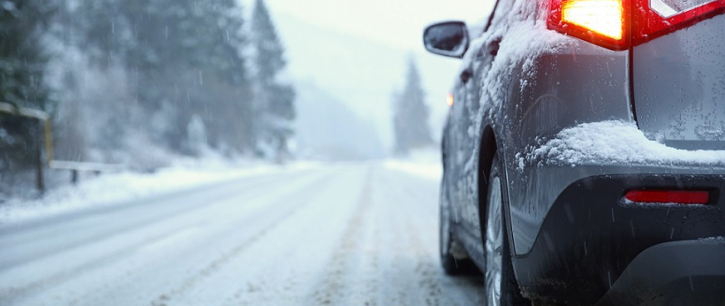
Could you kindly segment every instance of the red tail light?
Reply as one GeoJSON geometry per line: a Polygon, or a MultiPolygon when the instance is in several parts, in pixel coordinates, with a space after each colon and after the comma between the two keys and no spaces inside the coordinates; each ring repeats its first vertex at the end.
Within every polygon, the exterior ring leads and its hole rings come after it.
{"type": "Polygon", "coordinates": [[[625,197],[628,201],[640,203],[664,203],[687,204],[700,204],[704,205],[709,203],[709,192],[705,191],[693,191],[671,190],[634,190],[626,193],[625,197]]]}
{"type": "Polygon", "coordinates": [[[630,0],[552,0],[552,4],[548,22],[549,28],[596,44],[608,48],[616,50],[626,49],[628,46],[626,2],[630,0]]]}
{"type": "Polygon", "coordinates": [[[549,28],[567,35],[573,36],[612,50],[623,50],[629,48],[632,44],[637,45],[655,38],[689,26],[697,22],[725,12],[725,0],[573,0],[551,0],[547,23],[549,28]]]}
{"type": "Polygon", "coordinates": [[[725,0],[673,0],[636,0],[635,8],[633,16],[633,25],[632,34],[634,45],[639,44],[655,38],[692,25],[703,20],[725,12],[725,0]]]}

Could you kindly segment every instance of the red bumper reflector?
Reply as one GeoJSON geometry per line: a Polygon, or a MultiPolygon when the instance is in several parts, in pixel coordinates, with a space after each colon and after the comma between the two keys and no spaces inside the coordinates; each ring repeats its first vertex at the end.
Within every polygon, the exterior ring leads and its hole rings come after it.
{"type": "Polygon", "coordinates": [[[655,190],[636,190],[627,192],[625,196],[626,199],[633,202],[646,203],[665,203],[688,204],[707,204],[709,201],[709,192],[705,191],[677,191],[655,190]]]}

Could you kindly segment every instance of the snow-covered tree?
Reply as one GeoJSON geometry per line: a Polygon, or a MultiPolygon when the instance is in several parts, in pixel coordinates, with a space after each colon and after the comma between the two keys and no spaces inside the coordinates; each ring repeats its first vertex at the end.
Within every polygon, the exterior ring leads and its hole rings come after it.
{"type": "Polygon", "coordinates": [[[203,121],[200,116],[196,114],[191,117],[190,121],[187,126],[188,145],[188,149],[196,156],[201,155],[207,147],[208,143],[206,133],[206,129],[203,121]]]}
{"type": "Polygon", "coordinates": [[[295,92],[292,86],[279,82],[279,75],[286,65],[284,57],[284,48],[277,34],[268,10],[263,0],[256,0],[252,16],[252,45],[254,53],[254,62],[256,85],[256,110],[260,118],[255,125],[257,131],[259,147],[271,147],[275,158],[279,160],[285,159],[289,155],[288,142],[293,132],[291,123],[296,115],[294,104],[295,92]]]}
{"type": "Polygon", "coordinates": [[[222,142],[240,151],[253,151],[255,147],[255,138],[253,126],[255,118],[253,103],[252,83],[247,67],[247,59],[241,51],[248,46],[247,32],[243,30],[244,24],[242,9],[235,0],[219,0],[209,7],[209,12],[206,16],[211,30],[209,36],[213,38],[210,46],[215,46],[206,54],[213,54],[213,56],[207,59],[212,70],[209,74],[208,85],[216,96],[217,103],[211,116],[207,116],[206,121],[212,125],[217,145],[222,142]]]}
{"type": "Polygon", "coordinates": [[[415,62],[411,59],[408,65],[405,84],[402,91],[393,95],[393,122],[395,141],[395,151],[399,154],[407,154],[410,149],[432,144],[432,139],[428,122],[429,116],[429,110],[425,100],[425,94],[421,86],[421,78],[415,62]]]}
{"type": "MultiPolygon", "coordinates": [[[[57,7],[54,2],[35,0],[5,0],[0,2],[0,102],[10,103],[17,106],[43,110],[52,111],[51,91],[46,82],[46,67],[48,59],[48,53],[43,43],[49,30],[49,21],[56,12],[57,7]]],[[[38,147],[42,142],[42,135],[39,131],[39,124],[37,120],[0,113],[0,153],[0,172],[36,164],[38,147]]]]}
{"type": "Polygon", "coordinates": [[[253,149],[252,110],[252,91],[245,58],[242,52],[247,42],[241,8],[237,1],[231,0],[208,1],[186,0],[99,0],[80,2],[80,7],[76,10],[83,39],[82,44],[99,68],[119,66],[125,70],[131,94],[132,101],[114,101],[125,109],[137,107],[137,113],[147,117],[147,126],[130,126],[130,128],[142,128],[156,141],[177,152],[192,154],[188,149],[186,127],[194,114],[198,114],[206,127],[210,145],[238,152],[253,149]]]}

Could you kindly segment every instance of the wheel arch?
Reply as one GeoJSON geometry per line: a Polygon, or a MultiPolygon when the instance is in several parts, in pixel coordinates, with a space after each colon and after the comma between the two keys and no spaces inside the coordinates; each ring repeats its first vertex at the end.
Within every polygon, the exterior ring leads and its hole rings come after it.
{"type": "Polygon", "coordinates": [[[497,139],[493,128],[490,124],[483,128],[479,145],[478,160],[477,182],[478,204],[480,223],[483,228],[484,225],[487,211],[486,202],[485,200],[487,196],[489,176],[493,165],[493,160],[498,150],[497,139]]]}
{"type": "MultiPolygon", "coordinates": [[[[487,217],[487,210],[488,182],[493,164],[496,154],[501,152],[499,145],[502,139],[496,136],[496,132],[491,125],[487,125],[482,131],[478,155],[479,159],[478,170],[478,205],[482,239],[485,246],[485,234],[484,230],[487,217]]],[[[505,239],[505,246],[508,250],[504,256],[510,256],[508,270],[506,273],[511,275],[509,282],[514,285],[517,291],[514,295],[507,296],[506,299],[512,301],[526,301],[526,304],[530,303],[522,297],[520,292],[521,288],[517,278],[513,262],[516,255],[513,240],[512,225],[511,223],[509,201],[504,199],[501,208],[505,239]]],[[[506,169],[502,154],[498,154],[502,167],[499,171],[501,174],[502,184],[507,184],[506,169]]],[[[505,187],[501,197],[508,198],[509,189],[505,187]]]]}
{"type": "MultiPolygon", "coordinates": [[[[488,125],[483,128],[481,135],[480,145],[478,155],[479,161],[477,174],[478,184],[477,189],[479,217],[482,232],[485,225],[485,220],[487,212],[486,200],[488,189],[488,181],[493,164],[494,158],[500,150],[499,143],[501,143],[501,138],[497,136],[493,126],[488,125]]],[[[507,235],[511,243],[509,243],[511,254],[516,254],[513,244],[513,230],[510,212],[509,201],[505,200],[502,211],[505,222],[507,235]]],[[[504,165],[502,170],[503,179],[507,181],[507,175],[505,167],[505,163],[502,154],[499,154],[499,159],[504,165]]],[[[502,195],[508,199],[510,190],[506,187],[506,192],[502,195]]]]}

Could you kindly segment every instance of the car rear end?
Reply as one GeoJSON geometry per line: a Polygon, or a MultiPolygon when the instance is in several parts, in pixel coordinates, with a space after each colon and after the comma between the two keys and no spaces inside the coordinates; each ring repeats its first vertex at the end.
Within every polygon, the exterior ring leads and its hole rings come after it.
{"type": "Polygon", "coordinates": [[[520,90],[512,93],[520,105],[507,114],[519,122],[507,138],[520,137],[518,147],[507,154],[511,189],[511,210],[517,279],[527,297],[548,302],[580,305],[725,305],[725,237],[725,149],[725,1],[691,0],[552,0],[544,5],[548,29],[578,39],[555,52],[540,54],[534,60],[533,69],[522,68],[522,80],[514,81],[520,90]]]}
{"type": "MultiPolygon", "coordinates": [[[[632,24],[633,45],[630,49],[631,65],[632,106],[637,125],[647,138],[674,150],[668,151],[685,157],[667,156],[673,167],[679,162],[685,170],[666,170],[655,176],[653,181],[642,180],[624,194],[623,206],[635,206],[642,218],[632,218],[632,222],[642,220],[661,230],[644,236],[653,245],[637,254],[599,304],[604,305],[725,305],[725,237],[725,198],[725,180],[722,169],[724,160],[721,153],[725,148],[725,17],[722,13],[725,8],[725,1],[691,0],[651,0],[635,2],[632,24]]],[[[636,238],[631,241],[632,245],[643,244],[636,238]]]]}

